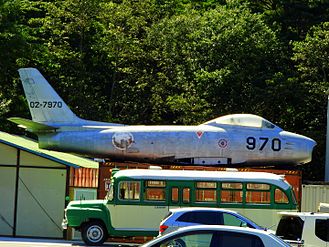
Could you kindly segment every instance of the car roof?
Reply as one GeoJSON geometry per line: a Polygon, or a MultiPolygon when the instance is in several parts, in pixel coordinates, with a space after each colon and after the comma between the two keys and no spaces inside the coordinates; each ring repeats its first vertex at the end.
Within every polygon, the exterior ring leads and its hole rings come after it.
{"type": "MultiPolygon", "coordinates": [[[[181,233],[190,231],[207,230],[230,231],[234,232],[249,233],[253,233],[257,234],[270,235],[271,233],[266,231],[257,229],[241,227],[236,226],[220,225],[193,225],[195,226],[190,226],[182,227],[178,229],[175,231],[176,233],[180,232],[181,233]]],[[[170,233],[167,234],[173,234],[174,232],[170,233]]]]}
{"type": "Polygon", "coordinates": [[[240,233],[244,233],[256,235],[273,235],[271,232],[262,230],[261,229],[257,229],[245,227],[232,226],[224,225],[195,225],[191,226],[181,227],[174,231],[167,234],[165,235],[169,237],[172,235],[180,234],[182,233],[194,231],[226,231],[240,233]]]}
{"type": "Polygon", "coordinates": [[[291,216],[308,217],[325,217],[329,218],[329,213],[324,213],[308,212],[279,212],[278,214],[282,216],[291,216]]]}
{"type": "Polygon", "coordinates": [[[263,230],[249,228],[232,226],[222,225],[193,225],[195,226],[190,226],[182,227],[161,237],[156,238],[147,243],[141,246],[151,246],[161,241],[165,238],[166,239],[179,234],[183,234],[187,232],[200,231],[227,231],[231,232],[240,233],[250,234],[258,236],[267,236],[272,239],[277,237],[271,233],[263,230]]]}
{"type": "Polygon", "coordinates": [[[237,215],[237,212],[235,211],[219,208],[203,207],[186,207],[182,208],[175,208],[168,210],[174,213],[186,212],[197,211],[212,211],[221,212],[236,213],[237,215]]]}

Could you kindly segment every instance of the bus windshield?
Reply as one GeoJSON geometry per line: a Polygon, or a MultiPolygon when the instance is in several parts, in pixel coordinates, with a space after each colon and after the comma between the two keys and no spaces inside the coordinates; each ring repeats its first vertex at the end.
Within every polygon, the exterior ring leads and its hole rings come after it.
{"type": "Polygon", "coordinates": [[[112,201],[114,196],[113,191],[113,186],[112,182],[109,186],[109,189],[105,197],[106,200],[111,201],[112,201]]]}

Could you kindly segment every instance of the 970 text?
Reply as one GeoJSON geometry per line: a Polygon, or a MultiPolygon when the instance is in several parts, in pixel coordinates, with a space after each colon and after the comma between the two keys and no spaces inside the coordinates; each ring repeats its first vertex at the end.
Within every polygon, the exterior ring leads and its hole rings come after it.
{"type": "Polygon", "coordinates": [[[246,146],[247,149],[249,150],[253,150],[257,148],[258,146],[258,150],[262,151],[267,145],[274,151],[280,151],[281,149],[281,140],[278,138],[269,139],[268,137],[260,137],[257,139],[254,137],[248,137],[246,140],[247,145],[246,146]]]}

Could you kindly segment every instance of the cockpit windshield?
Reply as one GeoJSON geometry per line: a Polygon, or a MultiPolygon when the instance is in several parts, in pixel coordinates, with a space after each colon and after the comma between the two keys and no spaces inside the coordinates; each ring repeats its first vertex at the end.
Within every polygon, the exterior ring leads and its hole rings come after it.
{"type": "Polygon", "coordinates": [[[274,129],[276,126],[267,120],[259,116],[250,114],[231,114],[233,115],[228,115],[217,118],[207,122],[204,124],[213,125],[225,125],[240,126],[258,128],[274,129]]]}

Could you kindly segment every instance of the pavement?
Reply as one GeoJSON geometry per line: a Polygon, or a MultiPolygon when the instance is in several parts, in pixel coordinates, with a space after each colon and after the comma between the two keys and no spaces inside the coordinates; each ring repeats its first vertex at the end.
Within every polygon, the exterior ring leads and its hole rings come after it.
{"type": "MultiPolygon", "coordinates": [[[[86,246],[83,241],[67,240],[42,239],[32,238],[20,238],[4,237],[0,237],[0,246],[3,247],[49,247],[82,246],[86,246]]],[[[107,242],[102,245],[102,247],[129,247],[138,246],[137,244],[121,243],[113,243],[107,242]]]]}

